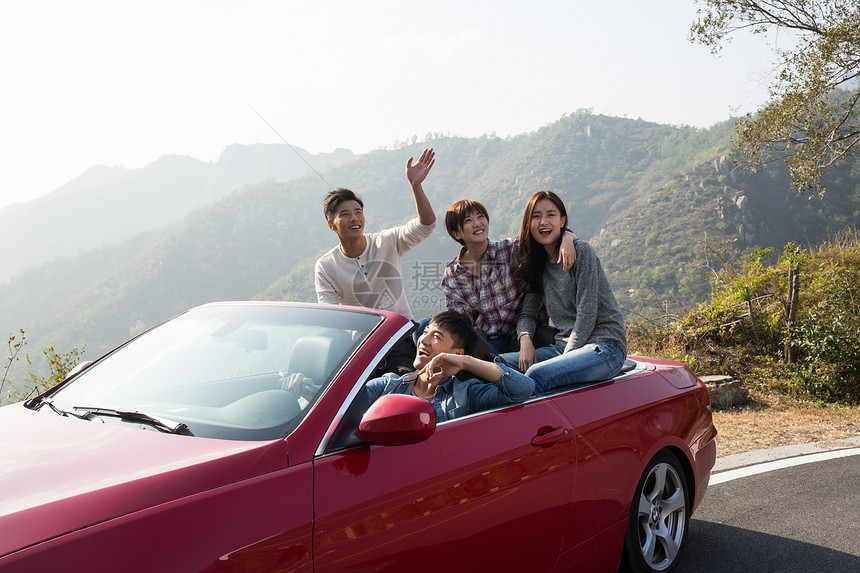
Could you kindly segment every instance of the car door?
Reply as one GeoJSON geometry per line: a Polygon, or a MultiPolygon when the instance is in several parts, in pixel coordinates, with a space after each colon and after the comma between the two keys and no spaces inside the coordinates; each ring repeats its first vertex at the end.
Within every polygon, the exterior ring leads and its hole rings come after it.
{"type": "Polygon", "coordinates": [[[570,548],[594,536],[627,517],[634,489],[639,479],[643,458],[656,440],[662,439],[665,433],[674,427],[675,420],[684,413],[673,400],[673,388],[656,374],[644,373],[638,377],[607,382],[561,394],[550,398],[565,413],[572,424],[577,438],[577,482],[571,517],[564,546],[570,548]]]}
{"type": "Polygon", "coordinates": [[[427,571],[450,570],[547,571],[555,563],[570,513],[575,475],[573,435],[565,428],[568,423],[551,401],[534,401],[526,404],[488,412],[439,424],[431,437],[424,442],[403,446],[358,446],[318,457],[314,462],[314,504],[315,512],[314,557],[316,571],[427,571]]]}

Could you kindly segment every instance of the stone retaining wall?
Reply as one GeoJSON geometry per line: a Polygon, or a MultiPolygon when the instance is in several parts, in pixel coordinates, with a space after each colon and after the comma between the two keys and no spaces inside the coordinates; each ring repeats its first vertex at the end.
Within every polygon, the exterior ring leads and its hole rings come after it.
{"type": "Polygon", "coordinates": [[[730,376],[726,376],[715,375],[699,377],[708,390],[711,405],[717,407],[726,408],[746,403],[749,394],[749,390],[743,387],[742,382],[734,379],[730,376]]]}

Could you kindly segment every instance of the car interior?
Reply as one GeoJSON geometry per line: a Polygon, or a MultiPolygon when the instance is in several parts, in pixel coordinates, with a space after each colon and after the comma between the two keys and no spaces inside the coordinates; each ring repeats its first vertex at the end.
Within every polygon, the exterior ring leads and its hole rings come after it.
{"type": "MultiPolygon", "coordinates": [[[[359,445],[364,443],[354,434],[363,415],[369,407],[365,392],[359,392],[347,410],[343,418],[335,431],[327,447],[327,453],[359,445]]],[[[483,330],[475,328],[477,338],[473,348],[468,349],[468,354],[482,360],[494,361],[497,356],[490,345],[483,330]]],[[[536,395],[532,399],[605,382],[604,380],[594,382],[576,383],[564,386],[536,395]]],[[[414,344],[419,337],[430,320],[426,319],[414,323],[414,327],[410,335],[414,344]]],[[[542,346],[552,343],[555,330],[551,327],[546,327],[539,340],[542,346]]],[[[617,377],[623,376],[635,370],[638,366],[634,360],[627,359],[617,377]]],[[[478,378],[470,372],[463,370],[457,376],[462,379],[478,378]]],[[[375,371],[367,380],[373,379],[384,373],[384,369],[375,371]]]]}

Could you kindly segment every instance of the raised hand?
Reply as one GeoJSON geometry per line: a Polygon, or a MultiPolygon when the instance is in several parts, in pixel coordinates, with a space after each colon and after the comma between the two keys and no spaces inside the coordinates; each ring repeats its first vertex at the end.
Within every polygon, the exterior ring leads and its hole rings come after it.
{"type": "Polygon", "coordinates": [[[413,164],[413,157],[410,157],[406,166],[406,175],[409,182],[413,187],[422,183],[433,166],[435,162],[435,151],[431,148],[423,151],[417,162],[413,164]]]}

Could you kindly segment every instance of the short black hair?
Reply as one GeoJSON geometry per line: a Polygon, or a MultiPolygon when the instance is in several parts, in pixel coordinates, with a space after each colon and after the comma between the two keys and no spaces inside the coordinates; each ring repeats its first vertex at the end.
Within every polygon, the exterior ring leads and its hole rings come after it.
{"type": "Polygon", "coordinates": [[[447,210],[445,220],[447,230],[450,236],[457,242],[465,247],[465,242],[461,239],[454,238],[454,233],[461,232],[465,219],[473,213],[481,213],[489,223],[490,218],[485,206],[476,200],[465,199],[456,202],[447,210]]]}
{"type": "Polygon", "coordinates": [[[469,317],[459,312],[448,310],[439,313],[432,318],[429,324],[433,324],[453,338],[457,347],[462,348],[466,354],[470,354],[474,348],[477,337],[471,321],[469,317]]]}
{"type": "Polygon", "coordinates": [[[326,218],[329,221],[333,220],[337,212],[338,207],[342,202],[352,200],[356,201],[363,210],[363,201],[353,191],[343,188],[337,188],[337,189],[330,191],[323,200],[323,207],[326,218]]]}

